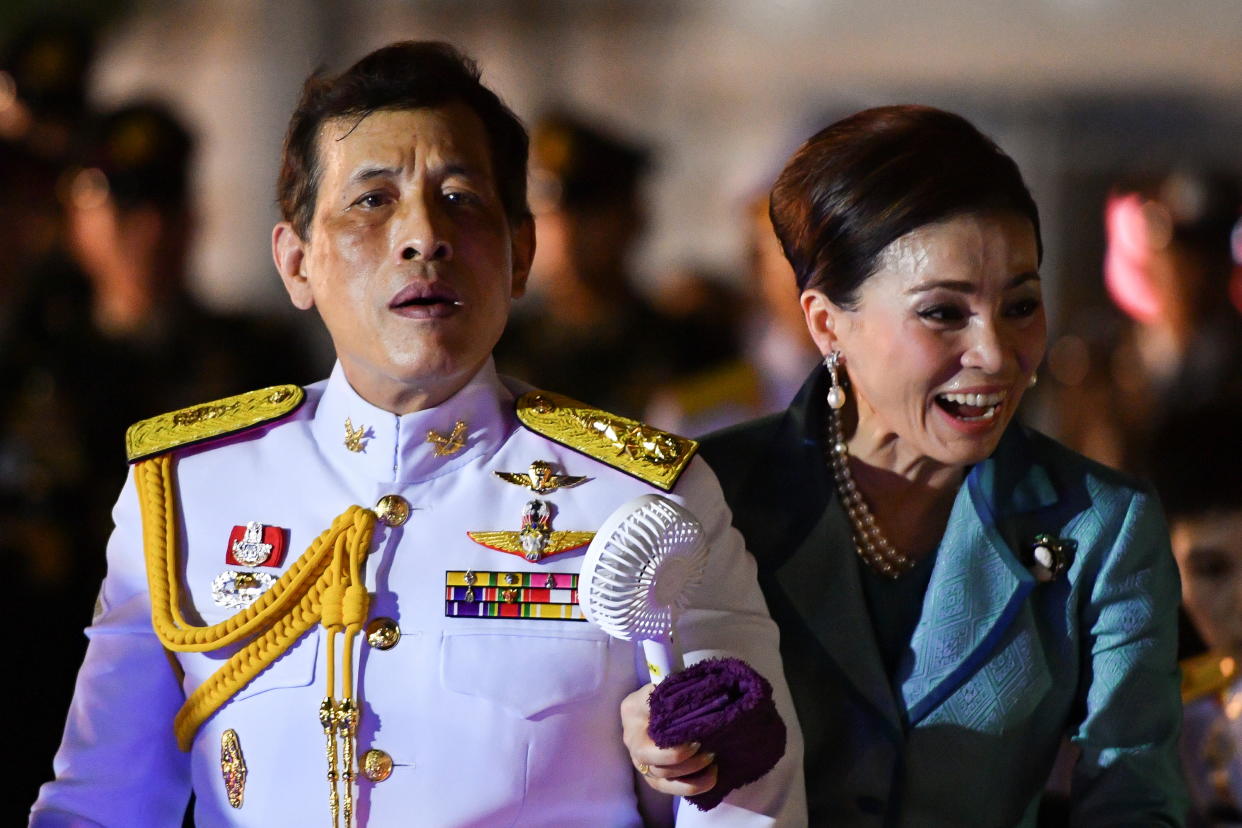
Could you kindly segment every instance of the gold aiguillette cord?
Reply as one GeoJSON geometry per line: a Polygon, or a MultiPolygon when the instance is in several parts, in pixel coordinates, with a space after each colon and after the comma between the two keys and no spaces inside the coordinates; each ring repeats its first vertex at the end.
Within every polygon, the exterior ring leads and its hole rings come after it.
{"type": "Polygon", "coordinates": [[[370,597],[362,581],[362,567],[367,551],[338,541],[330,569],[330,583],[324,591],[323,601],[322,624],[327,633],[326,658],[326,695],[319,708],[319,720],[326,737],[329,792],[329,803],[334,828],[339,828],[342,815],[344,828],[351,828],[353,821],[353,793],[356,735],[360,711],[354,699],[353,653],[355,640],[368,615],[370,597]],[[344,644],[341,661],[342,687],[340,699],[336,700],[336,636],[344,632],[344,644]]]}
{"type": "Polygon", "coordinates": [[[191,694],[175,718],[174,729],[180,750],[189,751],[201,724],[272,663],[319,620],[327,631],[327,694],[320,708],[320,723],[327,740],[328,779],[334,828],[339,828],[341,804],[337,780],[345,781],[344,810],[346,828],[352,824],[355,743],[359,713],[353,694],[353,646],[367,618],[370,597],[363,583],[362,572],[377,518],[373,511],[353,505],[338,517],[256,602],[224,621],[210,626],[194,626],[182,613],[181,567],[177,553],[177,515],[172,455],[165,454],[135,464],[134,473],[139,497],[154,630],[163,646],[173,652],[209,652],[234,644],[245,644],[191,694]],[[335,637],[344,631],[342,700],[335,701],[335,637]],[[338,773],[338,753],[344,769],[338,773]]]}

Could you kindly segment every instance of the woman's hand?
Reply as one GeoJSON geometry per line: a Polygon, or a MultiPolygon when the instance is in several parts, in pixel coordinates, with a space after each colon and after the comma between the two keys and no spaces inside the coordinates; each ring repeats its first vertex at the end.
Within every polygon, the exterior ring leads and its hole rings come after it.
{"type": "Polygon", "coordinates": [[[650,787],[663,793],[681,796],[691,796],[711,790],[716,782],[717,769],[713,754],[702,751],[697,743],[685,744],[663,749],[657,747],[648,735],[649,712],[648,701],[655,685],[649,684],[628,695],[622,702],[620,710],[623,727],[623,741],[630,754],[631,761],[650,787]]]}

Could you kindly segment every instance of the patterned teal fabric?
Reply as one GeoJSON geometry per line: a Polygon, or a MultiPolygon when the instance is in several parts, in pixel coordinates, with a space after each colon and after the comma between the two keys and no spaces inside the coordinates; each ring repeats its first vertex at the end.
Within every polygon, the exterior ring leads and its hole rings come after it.
{"type": "Polygon", "coordinates": [[[808,795],[813,826],[1033,826],[1046,778],[1064,736],[1079,752],[1072,789],[1073,824],[1092,826],[1182,825],[1186,798],[1175,754],[1180,717],[1175,638],[1179,584],[1159,506],[1142,486],[1015,424],[991,458],[973,469],[957,497],[938,552],[918,623],[893,680],[886,675],[869,622],[848,524],[824,467],[816,396],[805,391],[789,412],[706,439],[702,451],[720,477],[738,527],[759,564],[761,585],[782,634],[782,654],[805,739],[808,795]],[[1020,556],[1040,532],[1078,542],[1070,568],[1049,584],[1035,580],[1020,556]]]}

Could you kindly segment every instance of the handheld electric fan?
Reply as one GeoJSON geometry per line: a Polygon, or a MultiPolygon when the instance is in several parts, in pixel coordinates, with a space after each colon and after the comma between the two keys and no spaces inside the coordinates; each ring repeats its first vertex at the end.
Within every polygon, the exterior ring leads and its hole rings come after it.
{"type": "Polygon", "coordinates": [[[677,616],[688,605],[688,595],[702,578],[708,551],[701,524],[687,509],[660,495],[644,495],[622,505],[606,519],[588,548],[579,577],[579,602],[586,618],[617,639],[641,640],[653,684],[682,667],[674,635],[677,616]]]}

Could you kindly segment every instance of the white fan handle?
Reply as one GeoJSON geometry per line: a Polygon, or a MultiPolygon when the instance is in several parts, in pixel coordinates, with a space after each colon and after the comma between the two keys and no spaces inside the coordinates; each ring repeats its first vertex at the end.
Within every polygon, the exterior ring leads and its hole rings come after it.
{"type": "Polygon", "coordinates": [[[642,646],[652,684],[658,684],[670,674],[682,668],[680,655],[676,650],[674,643],[653,639],[642,639],[642,646]]]}

